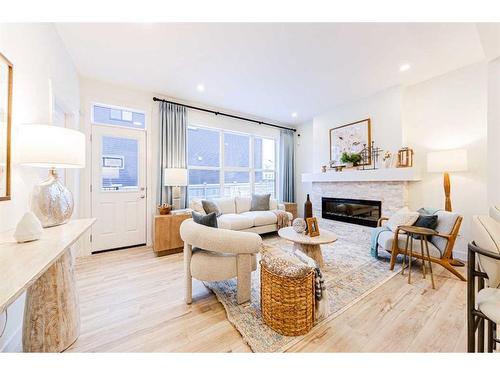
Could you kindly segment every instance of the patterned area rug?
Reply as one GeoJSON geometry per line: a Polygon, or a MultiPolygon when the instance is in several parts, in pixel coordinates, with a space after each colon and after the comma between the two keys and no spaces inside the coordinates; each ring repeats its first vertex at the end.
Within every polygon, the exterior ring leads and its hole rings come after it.
{"type": "MultiPolygon", "coordinates": [[[[370,228],[334,222],[320,221],[320,228],[325,228],[330,230],[338,236],[338,240],[333,244],[321,246],[326,266],[322,269],[329,298],[329,315],[311,330],[308,335],[320,325],[336,316],[397,274],[389,269],[389,253],[380,251],[379,260],[370,256],[370,228]]],[[[305,336],[293,337],[282,336],[264,324],[261,317],[260,302],[260,271],[252,273],[252,293],[251,302],[241,305],[236,304],[236,279],[218,282],[206,282],[205,285],[213,291],[226,310],[228,319],[241,334],[244,340],[254,352],[283,352],[305,336]]],[[[265,245],[276,246],[291,253],[293,244],[281,238],[277,234],[263,235],[265,245]]]]}

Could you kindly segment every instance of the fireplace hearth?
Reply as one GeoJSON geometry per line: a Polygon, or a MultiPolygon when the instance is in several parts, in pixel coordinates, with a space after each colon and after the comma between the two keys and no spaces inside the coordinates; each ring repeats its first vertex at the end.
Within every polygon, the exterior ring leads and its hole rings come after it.
{"type": "Polygon", "coordinates": [[[381,216],[381,201],[357,199],[337,198],[322,197],[322,218],[356,224],[372,227],[376,227],[378,221],[381,216]]]}

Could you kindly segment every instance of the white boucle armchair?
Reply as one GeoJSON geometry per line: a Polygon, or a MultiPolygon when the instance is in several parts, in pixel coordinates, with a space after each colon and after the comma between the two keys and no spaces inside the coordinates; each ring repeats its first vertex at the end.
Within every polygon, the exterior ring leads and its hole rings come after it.
{"type": "Polygon", "coordinates": [[[204,281],[220,281],[237,277],[237,303],[241,304],[250,300],[251,288],[251,273],[256,270],[256,254],[261,250],[262,240],[258,234],[231,230],[214,228],[195,223],[191,218],[181,223],[180,232],[181,237],[184,242],[184,264],[186,283],[186,295],[185,299],[187,304],[192,303],[192,277],[204,281]]]}

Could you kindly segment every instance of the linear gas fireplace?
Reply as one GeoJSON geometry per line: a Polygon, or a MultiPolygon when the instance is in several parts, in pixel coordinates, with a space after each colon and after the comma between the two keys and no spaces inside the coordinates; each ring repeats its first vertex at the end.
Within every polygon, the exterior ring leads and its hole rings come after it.
{"type": "Polygon", "coordinates": [[[322,199],[322,218],[363,225],[373,227],[377,227],[377,222],[381,215],[381,201],[366,200],[358,199],[332,198],[324,197],[322,199]]]}

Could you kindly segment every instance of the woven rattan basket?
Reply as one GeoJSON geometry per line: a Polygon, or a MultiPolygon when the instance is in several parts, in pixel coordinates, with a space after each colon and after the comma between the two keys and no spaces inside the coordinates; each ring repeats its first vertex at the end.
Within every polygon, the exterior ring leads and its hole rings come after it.
{"type": "Polygon", "coordinates": [[[312,329],[314,322],[315,299],[314,270],[313,270],[303,277],[290,277],[278,275],[266,269],[265,265],[261,261],[261,309],[264,322],[271,328],[282,335],[289,336],[296,336],[303,335],[312,329]]]}

